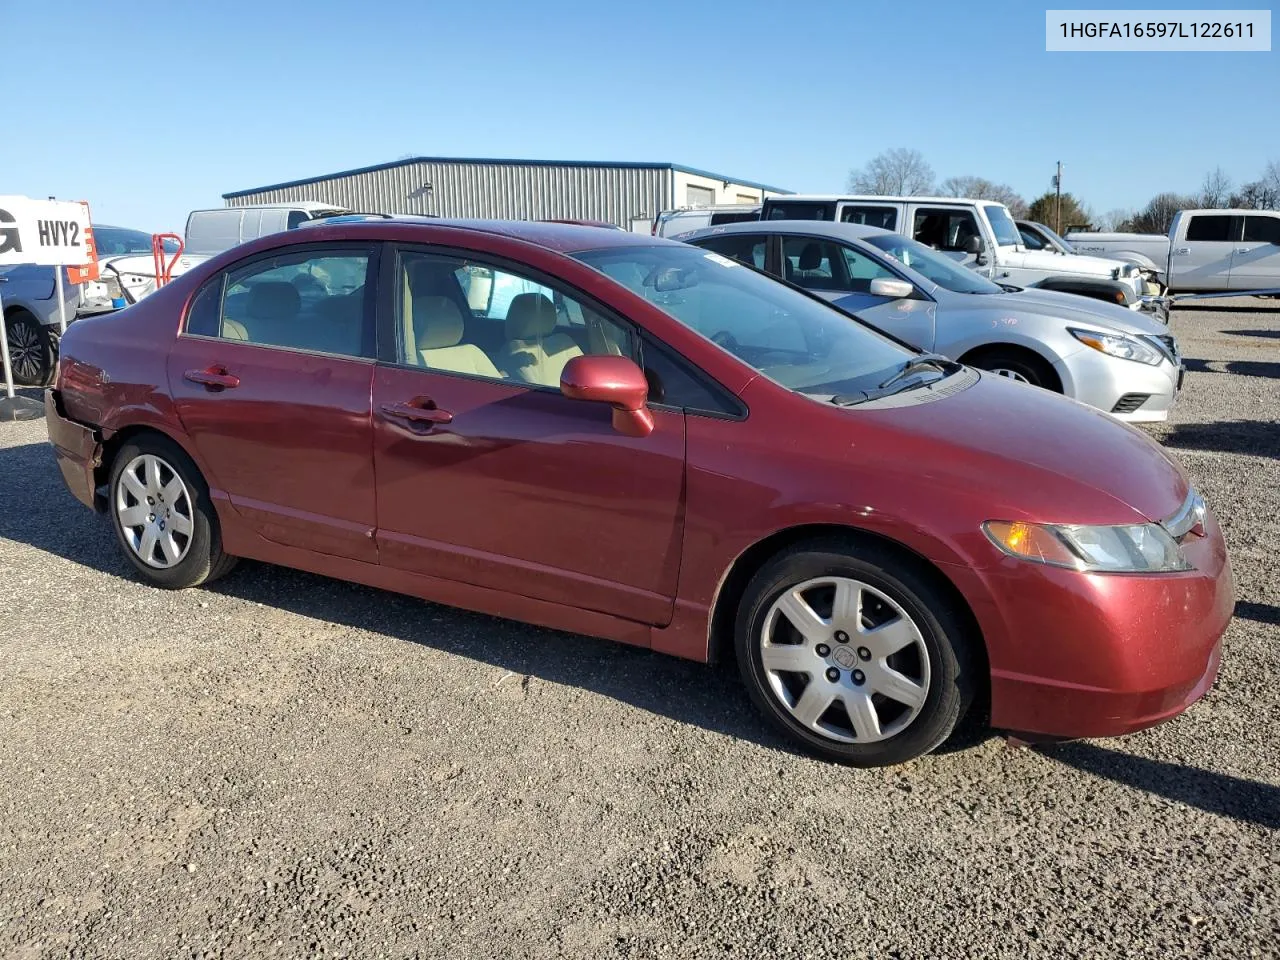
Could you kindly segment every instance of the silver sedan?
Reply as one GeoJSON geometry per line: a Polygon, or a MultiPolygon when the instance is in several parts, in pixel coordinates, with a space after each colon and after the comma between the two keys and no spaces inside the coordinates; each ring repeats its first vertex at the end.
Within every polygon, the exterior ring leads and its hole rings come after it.
{"type": "Polygon", "coordinates": [[[1167,420],[1181,383],[1182,365],[1176,341],[1165,325],[1146,315],[1090,298],[1052,291],[1010,288],[995,284],[931,248],[900,235],[869,226],[821,221],[755,221],[712,227],[672,237],[763,270],[829,300],[866,323],[920,349],[937,352],[981,369],[1061,393],[1128,421],[1167,420]]]}

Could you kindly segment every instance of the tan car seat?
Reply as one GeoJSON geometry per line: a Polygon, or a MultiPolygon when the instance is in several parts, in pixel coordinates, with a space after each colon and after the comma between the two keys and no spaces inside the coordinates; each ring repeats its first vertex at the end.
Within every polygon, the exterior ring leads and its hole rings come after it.
{"type": "Polygon", "coordinates": [[[502,375],[487,355],[477,345],[460,343],[465,331],[463,317],[457,305],[450,298],[435,296],[413,296],[412,301],[412,325],[419,357],[427,368],[501,379],[502,375]]]}
{"type": "Polygon", "coordinates": [[[583,352],[574,339],[565,333],[555,333],[557,314],[552,301],[542,293],[524,293],[516,296],[510,304],[505,323],[505,331],[508,339],[497,361],[509,377],[529,383],[558,387],[564,366],[574,357],[582,356],[583,352]]]}

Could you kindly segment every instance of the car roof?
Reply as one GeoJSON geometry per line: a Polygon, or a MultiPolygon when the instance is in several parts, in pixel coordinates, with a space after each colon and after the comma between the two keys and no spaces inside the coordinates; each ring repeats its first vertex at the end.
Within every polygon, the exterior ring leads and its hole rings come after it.
{"type": "MultiPolygon", "coordinates": [[[[309,225],[313,231],[329,228],[342,230],[343,234],[354,238],[366,233],[377,235],[392,227],[453,228],[503,236],[535,244],[562,253],[568,253],[612,247],[663,245],[673,242],[664,238],[617,229],[603,229],[599,226],[547,221],[520,221],[444,218],[407,215],[380,216],[356,215],[365,219],[335,223],[331,220],[321,220],[309,225]]],[[[303,231],[290,231],[297,235],[303,231]]]]}
{"type": "Polygon", "coordinates": [[[777,202],[786,203],[794,201],[820,201],[824,202],[837,201],[900,203],[917,203],[967,205],[991,205],[1006,206],[1000,201],[992,199],[934,196],[895,196],[836,194],[793,194],[783,196],[766,198],[767,203],[777,202]]]}
{"type": "Polygon", "coordinates": [[[839,240],[860,240],[872,236],[889,234],[893,231],[867,225],[821,220],[769,220],[765,221],[749,221],[719,225],[675,235],[673,239],[688,237],[700,239],[707,236],[729,234],[770,232],[782,234],[796,234],[824,236],[839,240]]]}

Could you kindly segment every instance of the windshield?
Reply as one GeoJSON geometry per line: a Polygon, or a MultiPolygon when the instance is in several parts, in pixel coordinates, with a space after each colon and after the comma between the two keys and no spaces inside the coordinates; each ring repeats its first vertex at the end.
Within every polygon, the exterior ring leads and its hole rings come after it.
{"type": "Polygon", "coordinates": [[[1010,246],[1017,245],[1022,241],[1019,232],[1008,212],[1003,206],[989,205],[984,208],[995,235],[998,246],[1010,246]]]}
{"type": "MultiPolygon", "coordinates": [[[[152,235],[140,230],[107,226],[93,225],[94,244],[98,257],[104,257],[152,253],[152,235]]],[[[177,244],[172,240],[164,240],[164,248],[167,253],[177,252],[177,244]]]]}
{"type": "Polygon", "coordinates": [[[573,256],[605,274],[778,383],[797,392],[827,397],[874,388],[901,367],[913,353],[828,305],[716,253],[681,245],[619,247],[577,253],[573,256]]]}
{"type": "Polygon", "coordinates": [[[945,289],[958,293],[973,294],[991,294],[1004,292],[1000,286],[982,277],[974,271],[921,243],[897,234],[876,234],[862,238],[868,243],[876,247],[945,289]]]}
{"type": "Polygon", "coordinates": [[[1071,244],[1052,229],[1040,223],[1037,228],[1052,241],[1057,247],[1065,252],[1074,253],[1074,249],[1071,244]]]}

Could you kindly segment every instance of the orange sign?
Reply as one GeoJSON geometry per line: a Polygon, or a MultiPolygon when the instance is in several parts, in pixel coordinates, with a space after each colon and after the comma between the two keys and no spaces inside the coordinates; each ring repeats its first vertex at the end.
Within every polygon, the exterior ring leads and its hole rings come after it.
{"type": "MultiPolygon", "coordinates": [[[[77,284],[97,280],[100,276],[96,247],[91,226],[92,221],[90,216],[89,221],[90,225],[85,231],[84,237],[86,250],[90,258],[87,264],[80,266],[70,266],[66,268],[68,281],[73,284],[77,284]]],[[[89,211],[87,201],[80,201],[86,207],[86,215],[89,211]]]]}

